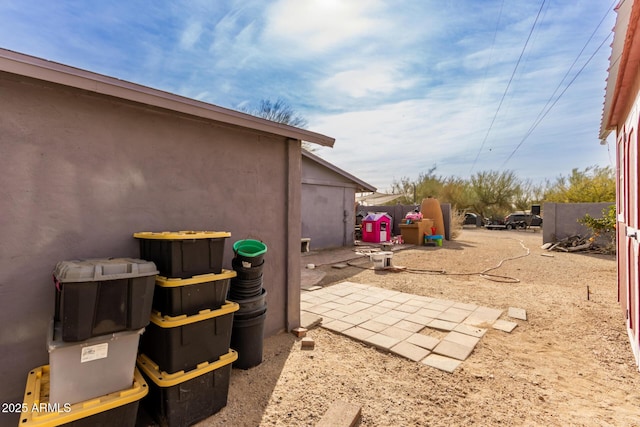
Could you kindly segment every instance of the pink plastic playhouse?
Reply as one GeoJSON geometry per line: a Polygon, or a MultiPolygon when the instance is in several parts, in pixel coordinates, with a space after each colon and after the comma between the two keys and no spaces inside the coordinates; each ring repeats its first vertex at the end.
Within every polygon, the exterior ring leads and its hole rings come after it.
{"type": "Polygon", "coordinates": [[[392,228],[391,224],[392,220],[391,216],[383,212],[376,213],[369,213],[362,221],[362,241],[365,242],[375,243],[386,242],[391,239],[391,232],[392,228]]]}

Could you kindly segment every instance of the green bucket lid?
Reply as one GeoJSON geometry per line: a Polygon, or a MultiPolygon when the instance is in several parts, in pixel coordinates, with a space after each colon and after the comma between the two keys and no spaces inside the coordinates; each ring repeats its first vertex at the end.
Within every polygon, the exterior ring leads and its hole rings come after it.
{"type": "Polygon", "coordinates": [[[233,249],[235,253],[245,257],[256,257],[262,255],[267,252],[267,246],[262,242],[257,240],[249,239],[244,240],[239,240],[233,244],[233,249]]]}

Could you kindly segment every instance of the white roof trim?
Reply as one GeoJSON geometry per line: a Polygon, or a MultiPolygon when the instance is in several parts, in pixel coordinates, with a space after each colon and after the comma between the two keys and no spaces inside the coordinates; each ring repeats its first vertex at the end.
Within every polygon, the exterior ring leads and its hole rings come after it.
{"type": "Polygon", "coordinates": [[[619,73],[624,70],[619,70],[620,62],[624,50],[627,31],[629,24],[633,2],[632,0],[621,0],[618,5],[614,8],[617,14],[616,18],[616,22],[613,29],[614,37],[611,46],[610,62],[608,70],[600,129],[599,136],[602,145],[606,145],[606,140],[608,136],[615,127],[610,122],[612,111],[614,107],[614,99],[616,87],[620,76],[619,73]]]}

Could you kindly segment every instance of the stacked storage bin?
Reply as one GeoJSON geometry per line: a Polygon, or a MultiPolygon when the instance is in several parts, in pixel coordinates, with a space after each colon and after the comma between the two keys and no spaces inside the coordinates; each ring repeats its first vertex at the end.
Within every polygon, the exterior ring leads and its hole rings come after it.
{"type": "Polygon", "coordinates": [[[167,232],[155,233],[147,232],[135,233],[134,237],[140,240],[140,254],[142,258],[153,260],[158,267],[159,274],[156,278],[152,312],[149,325],[141,340],[137,365],[149,385],[149,394],[143,401],[143,405],[150,416],[164,426],[186,426],[211,416],[226,406],[232,364],[237,358],[237,353],[229,347],[234,314],[239,308],[238,304],[226,300],[230,280],[236,276],[236,272],[222,269],[224,243],[231,233],[202,231],[198,232],[167,232]]]}
{"type": "Polygon", "coordinates": [[[137,417],[139,401],[148,394],[147,385],[138,370],[134,370],[132,385],[123,390],[74,404],[66,404],[60,405],[49,402],[48,393],[50,382],[50,365],[45,365],[31,371],[28,376],[23,404],[23,408],[41,408],[23,412],[20,417],[19,426],[64,426],[84,427],[107,426],[135,426],[137,417]]]}
{"type": "Polygon", "coordinates": [[[45,404],[47,411],[25,411],[21,418],[21,425],[58,425],[72,423],[79,426],[110,425],[134,426],[139,402],[147,393],[146,383],[136,368],[136,356],[140,337],[148,323],[152,304],[155,278],[158,271],[152,262],[127,258],[112,258],[68,261],[59,262],[54,271],[56,290],[55,316],[49,327],[47,342],[49,351],[49,364],[32,370],[28,376],[24,402],[27,409],[39,408],[45,404]]]}
{"type": "Polygon", "coordinates": [[[263,286],[263,278],[264,256],[267,251],[267,247],[263,242],[251,239],[236,241],[233,246],[235,256],[231,264],[237,275],[236,279],[232,279],[229,294],[229,300],[239,303],[239,309],[234,318],[231,340],[231,345],[238,353],[238,359],[234,364],[234,368],[247,369],[258,365],[262,362],[263,352],[263,343],[264,323],[267,315],[266,290],[263,286]]]}

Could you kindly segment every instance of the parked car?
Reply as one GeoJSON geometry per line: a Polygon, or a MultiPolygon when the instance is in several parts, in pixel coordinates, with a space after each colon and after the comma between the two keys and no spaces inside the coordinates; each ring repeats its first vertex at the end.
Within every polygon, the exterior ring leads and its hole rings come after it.
{"type": "Polygon", "coordinates": [[[484,220],[478,214],[470,212],[466,213],[465,214],[463,224],[464,225],[484,226],[484,220]]]}
{"type": "Polygon", "coordinates": [[[530,226],[542,226],[543,220],[539,215],[535,215],[519,212],[515,212],[517,213],[512,213],[505,217],[504,224],[505,222],[505,228],[509,229],[518,228],[526,228],[530,226]]]}
{"type": "Polygon", "coordinates": [[[490,217],[492,218],[485,218],[484,225],[486,229],[502,229],[506,228],[505,226],[505,222],[504,218],[490,217]]]}
{"type": "Polygon", "coordinates": [[[503,218],[492,218],[486,220],[485,228],[490,229],[508,229],[508,230],[520,228],[525,228],[532,226],[541,227],[543,223],[543,219],[538,215],[534,215],[521,212],[514,212],[503,218]]]}

